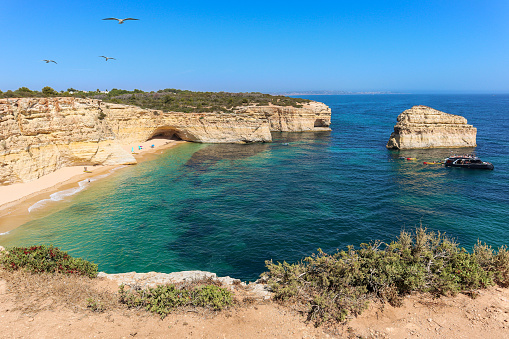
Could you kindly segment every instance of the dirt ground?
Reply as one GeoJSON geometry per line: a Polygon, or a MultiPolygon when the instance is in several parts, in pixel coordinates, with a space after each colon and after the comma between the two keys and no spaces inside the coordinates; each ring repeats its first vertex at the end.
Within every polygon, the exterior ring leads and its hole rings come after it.
{"type": "Polygon", "coordinates": [[[373,304],[359,317],[332,329],[316,328],[306,323],[304,317],[269,300],[257,299],[245,291],[236,291],[237,306],[220,312],[204,311],[190,311],[171,314],[163,320],[142,310],[128,310],[116,305],[117,284],[104,278],[91,280],[83,278],[42,278],[30,275],[0,272],[0,338],[348,338],[509,338],[509,289],[494,287],[480,292],[476,299],[463,295],[435,299],[426,295],[414,295],[406,298],[402,307],[395,308],[388,305],[373,304]],[[87,295],[99,302],[106,310],[101,313],[88,308],[87,295]]]}

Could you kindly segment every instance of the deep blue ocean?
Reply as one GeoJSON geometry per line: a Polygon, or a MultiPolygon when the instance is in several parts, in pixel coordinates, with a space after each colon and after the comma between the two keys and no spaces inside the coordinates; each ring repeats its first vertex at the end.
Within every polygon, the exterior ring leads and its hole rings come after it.
{"type": "Polygon", "coordinates": [[[509,95],[343,95],[305,97],[328,104],[332,110],[332,131],[316,133],[274,133],[274,143],[239,145],[183,144],[168,150],[156,159],[120,169],[108,177],[97,180],[79,193],[31,212],[37,218],[0,237],[0,244],[6,246],[38,244],[52,244],[98,264],[100,270],[108,273],[195,270],[205,270],[246,280],[255,280],[264,269],[264,260],[295,262],[321,249],[328,252],[376,239],[386,241],[394,240],[402,229],[411,230],[420,225],[444,232],[470,251],[478,239],[495,247],[509,243],[509,95]],[[415,105],[426,105],[445,112],[463,116],[478,129],[477,148],[392,151],[385,147],[399,113],[415,105]],[[493,162],[494,171],[457,169],[423,165],[423,161],[442,160],[450,154],[474,152],[483,160],[493,162]],[[400,156],[417,157],[417,161],[399,160],[400,156]]]}

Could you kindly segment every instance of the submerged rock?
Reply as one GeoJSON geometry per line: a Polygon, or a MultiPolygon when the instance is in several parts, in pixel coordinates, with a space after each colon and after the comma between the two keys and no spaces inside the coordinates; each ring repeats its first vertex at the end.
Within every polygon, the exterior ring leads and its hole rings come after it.
{"type": "Polygon", "coordinates": [[[463,117],[456,115],[445,113],[423,105],[419,105],[405,111],[398,116],[397,123],[394,127],[394,131],[391,135],[386,147],[393,149],[441,148],[448,147],[475,147],[477,129],[471,125],[467,124],[467,120],[463,117]]]}

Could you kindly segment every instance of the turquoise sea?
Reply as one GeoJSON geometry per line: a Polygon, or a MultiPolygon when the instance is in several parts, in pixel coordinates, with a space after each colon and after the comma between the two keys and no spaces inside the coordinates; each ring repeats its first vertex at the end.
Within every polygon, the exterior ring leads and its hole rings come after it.
{"type": "Polygon", "coordinates": [[[46,202],[43,209],[34,208],[31,213],[38,218],[0,237],[0,244],[4,246],[39,244],[52,244],[98,264],[100,270],[110,273],[134,271],[143,272],[154,271],[205,270],[246,280],[255,280],[264,269],[264,260],[297,261],[321,248],[327,252],[376,239],[390,241],[403,229],[410,230],[419,225],[445,232],[470,250],[478,238],[494,247],[509,243],[509,95],[344,95],[340,96],[310,96],[306,98],[326,103],[332,110],[332,131],[316,133],[274,133],[274,143],[238,145],[183,144],[167,151],[157,159],[121,169],[107,177],[97,180],[77,194],[67,196],[57,202],[46,202]],[[392,151],[385,148],[397,117],[404,110],[420,103],[445,112],[464,116],[478,129],[476,149],[454,149],[392,151]],[[423,161],[443,159],[453,152],[474,152],[482,159],[495,165],[495,171],[455,169],[422,165],[423,161]],[[416,157],[417,161],[400,160],[399,156],[416,157]]]}

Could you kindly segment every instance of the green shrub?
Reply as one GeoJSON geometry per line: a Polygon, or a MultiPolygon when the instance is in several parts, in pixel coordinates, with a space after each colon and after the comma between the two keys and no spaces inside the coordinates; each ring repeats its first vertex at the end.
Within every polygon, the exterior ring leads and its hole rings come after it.
{"type": "Polygon", "coordinates": [[[509,287],[509,252],[506,245],[499,248],[496,254],[491,247],[478,241],[478,243],[474,247],[474,255],[477,263],[493,275],[494,281],[499,285],[503,287],[509,287]]]}
{"type": "Polygon", "coordinates": [[[248,105],[267,105],[271,103],[275,105],[301,107],[303,103],[310,102],[310,100],[298,98],[294,98],[258,93],[239,93],[217,92],[194,92],[185,90],[169,89],[160,90],[155,93],[143,92],[138,90],[132,91],[113,89],[108,94],[86,93],[90,97],[103,100],[107,102],[113,102],[134,105],[144,108],[160,110],[167,112],[181,112],[186,113],[195,112],[199,113],[222,112],[232,113],[236,108],[248,105]]]}
{"type": "Polygon", "coordinates": [[[418,228],[411,234],[403,230],[397,240],[388,244],[377,241],[369,244],[361,244],[359,250],[350,245],[344,250],[329,255],[320,250],[316,253],[296,264],[265,262],[269,271],[262,275],[274,292],[275,300],[296,305],[308,314],[308,319],[314,321],[316,325],[326,322],[343,322],[349,317],[358,315],[366,308],[368,299],[376,299],[396,306],[401,303],[402,297],[412,292],[430,292],[438,295],[464,292],[472,294],[474,290],[486,287],[495,283],[505,286],[509,283],[509,253],[504,246],[496,253],[486,246],[477,245],[471,254],[441,233],[428,231],[424,228],[418,228]]]}
{"type": "Polygon", "coordinates": [[[60,94],[52,88],[48,86],[45,86],[41,91],[44,96],[49,97],[53,96],[57,96],[60,94]]]}
{"type": "Polygon", "coordinates": [[[163,319],[172,311],[178,308],[187,307],[202,307],[220,310],[232,304],[232,293],[226,289],[213,285],[203,285],[194,287],[184,286],[180,288],[173,284],[168,284],[146,289],[140,291],[126,290],[124,285],[119,286],[119,298],[121,303],[125,304],[130,308],[144,308],[148,311],[159,314],[163,319]]]}
{"type": "Polygon", "coordinates": [[[106,307],[99,301],[91,297],[90,297],[88,298],[87,299],[87,308],[91,309],[92,311],[100,313],[105,311],[106,309],[106,307]]]}
{"type": "Polygon", "coordinates": [[[282,96],[275,96],[256,92],[246,93],[211,92],[195,92],[186,90],[170,89],[158,90],[157,93],[153,92],[144,92],[138,89],[132,91],[119,89],[114,88],[107,93],[102,93],[98,90],[88,92],[78,91],[72,88],[68,88],[66,92],[59,92],[46,85],[41,91],[31,90],[26,87],[21,87],[15,91],[9,90],[4,93],[0,92],[0,98],[21,97],[47,97],[68,96],[84,98],[93,98],[112,103],[134,105],[143,108],[161,110],[164,112],[182,112],[186,113],[193,112],[199,113],[222,112],[232,113],[237,108],[248,105],[255,105],[259,106],[271,104],[283,106],[292,106],[298,108],[303,107],[303,103],[310,102],[311,100],[299,98],[294,98],[282,96]]]}
{"type": "Polygon", "coordinates": [[[42,246],[20,247],[15,247],[8,249],[6,253],[0,256],[0,263],[6,270],[14,270],[23,269],[35,273],[45,272],[66,274],[83,275],[92,278],[96,277],[98,273],[98,269],[97,265],[80,258],[73,258],[64,251],[52,246],[48,246],[42,246]]]}
{"type": "Polygon", "coordinates": [[[193,301],[193,305],[203,307],[209,307],[215,310],[220,310],[232,304],[232,296],[231,292],[223,288],[213,285],[206,285],[200,286],[194,289],[193,301]]]}

